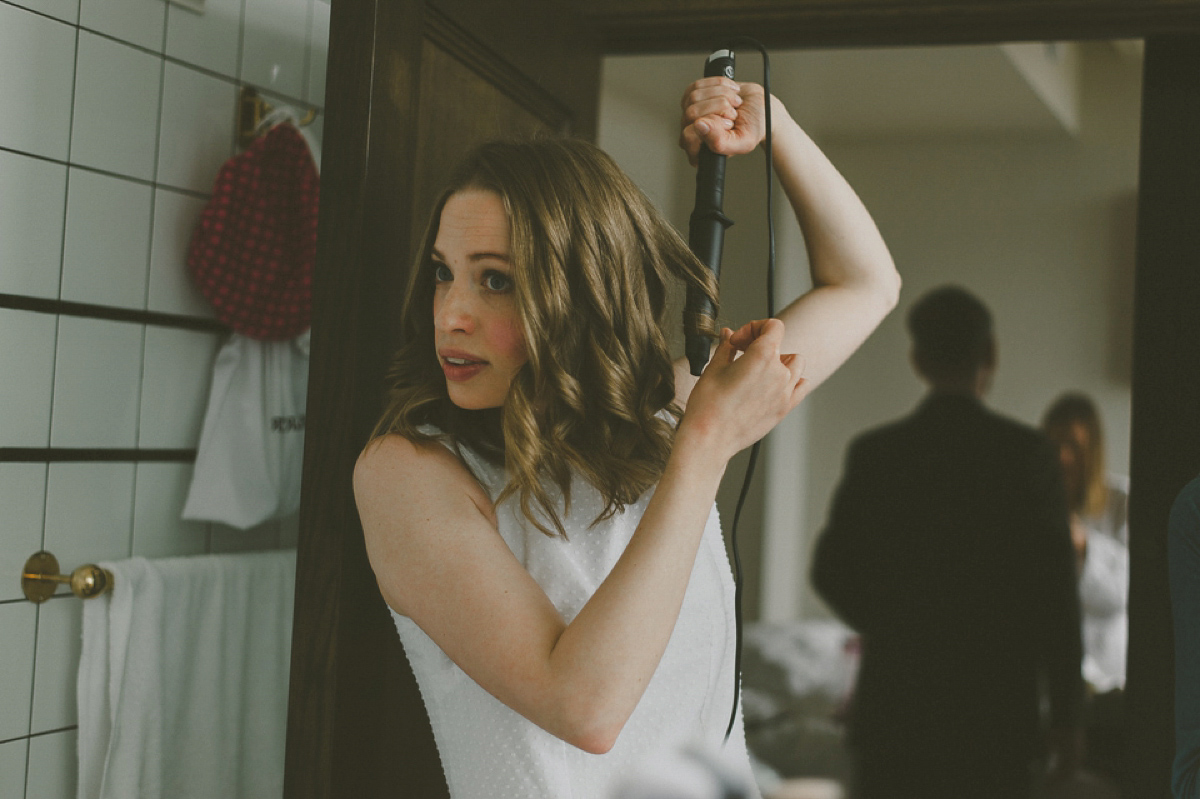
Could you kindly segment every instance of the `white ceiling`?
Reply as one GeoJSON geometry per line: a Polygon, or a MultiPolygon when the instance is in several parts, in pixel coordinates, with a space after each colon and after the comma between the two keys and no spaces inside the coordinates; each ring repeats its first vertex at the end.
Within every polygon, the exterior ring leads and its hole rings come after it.
{"type": "MultiPolygon", "coordinates": [[[[908,137],[950,137],[998,135],[1069,135],[1075,132],[1078,103],[1077,64],[1087,64],[1079,45],[1069,43],[811,51],[779,51],[771,53],[772,89],[813,136],[829,141],[908,137]]],[[[705,53],[657,56],[615,56],[604,59],[605,92],[617,92],[649,109],[674,108],[684,86],[702,74],[705,53]]],[[[755,50],[738,51],[737,79],[761,81],[761,58],[755,50]]],[[[1140,48],[1124,41],[1114,50],[1135,69],[1140,61],[1140,48]]]]}

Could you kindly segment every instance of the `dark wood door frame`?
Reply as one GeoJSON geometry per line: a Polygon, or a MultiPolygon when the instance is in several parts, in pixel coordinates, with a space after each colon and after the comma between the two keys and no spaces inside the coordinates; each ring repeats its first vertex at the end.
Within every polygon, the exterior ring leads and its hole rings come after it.
{"type": "Polygon", "coordinates": [[[580,4],[581,12],[598,28],[606,54],[709,50],[731,33],[751,36],[776,48],[906,46],[1064,40],[1135,38],[1200,30],[1200,3],[1193,0],[933,0],[625,0],[599,0],[580,4]]]}
{"type": "MultiPolygon", "coordinates": [[[[413,691],[398,697],[386,676],[395,672],[395,638],[366,561],[349,482],[353,460],[378,411],[378,385],[394,333],[394,312],[405,270],[393,267],[410,249],[411,196],[396,188],[411,185],[412,118],[418,103],[418,53],[430,14],[444,14],[461,24],[494,55],[519,70],[553,55],[555,36],[526,41],[489,34],[487,7],[504,5],[450,0],[334,0],[331,24],[323,187],[298,567],[285,796],[300,797],[432,796],[434,781],[397,783],[397,760],[427,761],[429,774],[440,774],[427,727],[406,723],[424,711],[413,691]]],[[[1148,37],[1143,112],[1133,383],[1131,539],[1133,551],[1129,693],[1133,753],[1128,797],[1166,797],[1173,739],[1171,628],[1166,594],[1165,501],[1200,469],[1200,330],[1194,308],[1200,307],[1200,246],[1194,222],[1200,215],[1200,72],[1200,0],[756,0],[596,0],[560,13],[568,26],[584,15],[609,53],[704,51],[734,29],[775,47],[898,46],[1031,40],[1148,37]]],[[[566,77],[548,91],[571,110],[579,135],[592,136],[595,122],[595,93],[577,91],[566,77]]]]}

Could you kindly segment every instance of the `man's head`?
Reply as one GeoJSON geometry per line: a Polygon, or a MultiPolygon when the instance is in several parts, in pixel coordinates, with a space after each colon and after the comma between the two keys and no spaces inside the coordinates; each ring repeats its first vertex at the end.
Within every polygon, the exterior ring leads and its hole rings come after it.
{"type": "Polygon", "coordinates": [[[913,340],[912,357],[916,370],[937,391],[969,394],[980,398],[988,387],[996,364],[996,350],[991,315],[984,304],[972,294],[957,286],[945,286],[929,291],[914,304],[908,315],[908,327],[913,340]]]}

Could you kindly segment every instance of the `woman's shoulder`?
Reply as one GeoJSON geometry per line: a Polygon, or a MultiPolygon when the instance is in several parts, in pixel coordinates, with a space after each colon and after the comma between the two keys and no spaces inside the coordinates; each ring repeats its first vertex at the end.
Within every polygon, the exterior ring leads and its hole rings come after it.
{"type": "Polygon", "coordinates": [[[452,445],[443,436],[430,434],[430,438],[410,438],[397,434],[386,434],[372,439],[361,452],[355,465],[353,479],[356,495],[384,492],[393,496],[411,491],[433,490],[444,491],[459,488],[473,495],[482,493],[482,489],[472,472],[459,456],[451,449],[452,445]]]}

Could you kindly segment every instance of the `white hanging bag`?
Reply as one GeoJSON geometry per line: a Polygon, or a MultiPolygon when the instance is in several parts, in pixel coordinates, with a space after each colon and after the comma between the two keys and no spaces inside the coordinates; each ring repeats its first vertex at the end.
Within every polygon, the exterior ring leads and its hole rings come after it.
{"type": "Polygon", "coordinates": [[[183,512],[183,519],[217,522],[241,529],[251,528],[268,520],[293,514],[299,507],[309,355],[309,332],[294,339],[281,341],[258,341],[234,333],[220,350],[215,361],[211,391],[199,444],[192,482],[183,512]]]}

